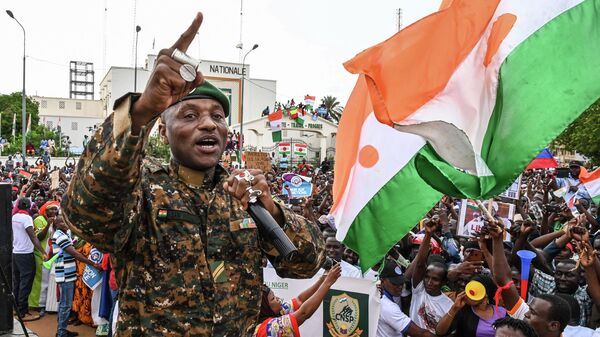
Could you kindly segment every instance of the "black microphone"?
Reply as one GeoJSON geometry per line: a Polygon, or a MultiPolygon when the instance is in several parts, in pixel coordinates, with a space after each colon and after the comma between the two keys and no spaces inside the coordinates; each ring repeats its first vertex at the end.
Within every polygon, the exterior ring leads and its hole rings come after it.
{"type": "Polygon", "coordinates": [[[263,204],[258,200],[255,202],[249,202],[247,211],[256,223],[259,230],[259,234],[273,244],[284,260],[292,261],[297,254],[297,249],[289,238],[270,213],[265,208],[263,204]]]}

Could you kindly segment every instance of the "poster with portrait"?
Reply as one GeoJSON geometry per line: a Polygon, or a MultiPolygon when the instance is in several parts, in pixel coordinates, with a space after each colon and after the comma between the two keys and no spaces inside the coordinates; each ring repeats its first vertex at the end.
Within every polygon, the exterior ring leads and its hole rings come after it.
{"type": "MultiPolygon", "coordinates": [[[[461,202],[457,235],[468,237],[472,237],[480,232],[484,224],[485,217],[483,213],[479,208],[474,200],[468,199],[463,199],[461,202]]],[[[505,228],[510,230],[511,223],[510,221],[513,217],[515,209],[515,205],[514,204],[497,201],[492,201],[492,215],[497,215],[501,218],[505,228]]],[[[488,208],[488,201],[482,201],[486,208],[488,208]]],[[[506,234],[505,240],[509,239],[508,234],[506,234]]]]}

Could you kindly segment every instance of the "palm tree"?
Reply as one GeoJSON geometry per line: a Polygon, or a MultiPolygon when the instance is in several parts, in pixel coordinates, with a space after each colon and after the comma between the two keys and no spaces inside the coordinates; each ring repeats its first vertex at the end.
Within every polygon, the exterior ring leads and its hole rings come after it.
{"type": "Polygon", "coordinates": [[[339,123],[343,110],[343,108],[340,104],[336,97],[330,96],[326,96],[321,99],[321,103],[326,109],[328,115],[332,117],[333,120],[337,123],[339,123]]]}

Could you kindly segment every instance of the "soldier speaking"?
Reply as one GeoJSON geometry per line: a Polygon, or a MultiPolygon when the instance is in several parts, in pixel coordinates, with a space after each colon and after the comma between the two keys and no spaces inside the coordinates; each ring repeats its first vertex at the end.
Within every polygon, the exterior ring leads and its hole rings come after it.
{"type": "Polygon", "coordinates": [[[316,226],[272,200],[266,178],[260,170],[234,171],[231,176],[218,164],[225,147],[228,129],[226,118],[230,112],[230,103],[223,93],[203,78],[196,65],[188,63],[182,58],[202,23],[202,14],[198,13],[191,25],[170,49],[162,49],[143,94],[130,93],[115,102],[115,108],[87,145],[78,165],[76,173],[62,202],[65,219],[72,231],[102,250],[113,254],[116,261],[116,274],[119,287],[119,320],[117,326],[117,336],[243,336],[251,334],[259,314],[262,278],[261,259],[266,256],[282,277],[304,278],[313,276],[324,261],[323,239],[316,226]],[[259,200],[299,250],[292,262],[282,258],[271,243],[259,237],[256,225],[246,211],[250,197],[260,193],[259,200]],[[168,165],[144,156],[150,131],[160,116],[159,133],[162,141],[170,146],[172,158],[168,165]]]}

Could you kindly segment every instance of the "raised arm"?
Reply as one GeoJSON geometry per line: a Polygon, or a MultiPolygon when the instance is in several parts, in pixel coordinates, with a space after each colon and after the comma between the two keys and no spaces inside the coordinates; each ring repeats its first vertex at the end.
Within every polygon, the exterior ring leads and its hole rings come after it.
{"type": "Polygon", "coordinates": [[[341,266],[338,264],[331,269],[324,280],[313,295],[304,302],[297,311],[292,314],[294,314],[299,325],[300,325],[314,314],[314,313],[319,307],[324,298],[331,287],[341,275],[341,266]]]}
{"type": "Polygon", "coordinates": [[[583,267],[585,271],[585,277],[588,287],[587,289],[588,293],[596,305],[600,305],[600,281],[598,278],[595,268],[597,258],[594,250],[588,242],[577,242],[578,249],[580,258],[580,262],[583,267]]]}
{"type": "Polygon", "coordinates": [[[304,302],[314,294],[325,280],[328,273],[320,276],[318,280],[310,287],[298,295],[298,300],[302,303],[304,302]]]}
{"type": "Polygon", "coordinates": [[[171,105],[186,95],[194,86],[203,82],[203,77],[199,72],[193,82],[183,82],[174,61],[170,56],[175,48],[185,52],[194,38],[202,21],[202,16],[199,12],[192,24],[170,49],[161,50],[154,69],[142,94],[129,94],[115,101],[115,111],[109,116],[91,139],[80,159],[74,176],[62,201],[62,206],[67,224],[77,235],[92,243],[103,251],[114,252],[121,249],[127,241],[132,225],[143,210],[139,209],[141,202],[141,196],[135,187],[139,184],[142,158],[149,134],[158,116],[171,105]]]}
{"type": "Polygon", "coordinates": [[[429,254],[430,248],[430,242],[437,225],[433,223],[428,219],[424,220],[425,231],[425,235],[423,240],[420,246],[417,254],[414,260],[411,264],[415,265],[413,270],[412,279],[412,284],[415,288],[423,279],[425,275],[426,271],[427,265],[426,261],[429,254]]]}
{"type": "MultiPolygon", "coordinates": [[[[503,231],[499,226],[492,224],[488,224],[489,234],[492,238],[493,242],[493,268],[494,272],[493,274],[495,282],[500,286],[504,286],[512,281],[510,267],[504,253],[503,241],[503,231]]],[[[514,284],[511,284],[508,289],[502,292],[502,298],[507,309],[513,308],[518,302],[520,298],[518,293],[514,284]]]]}

